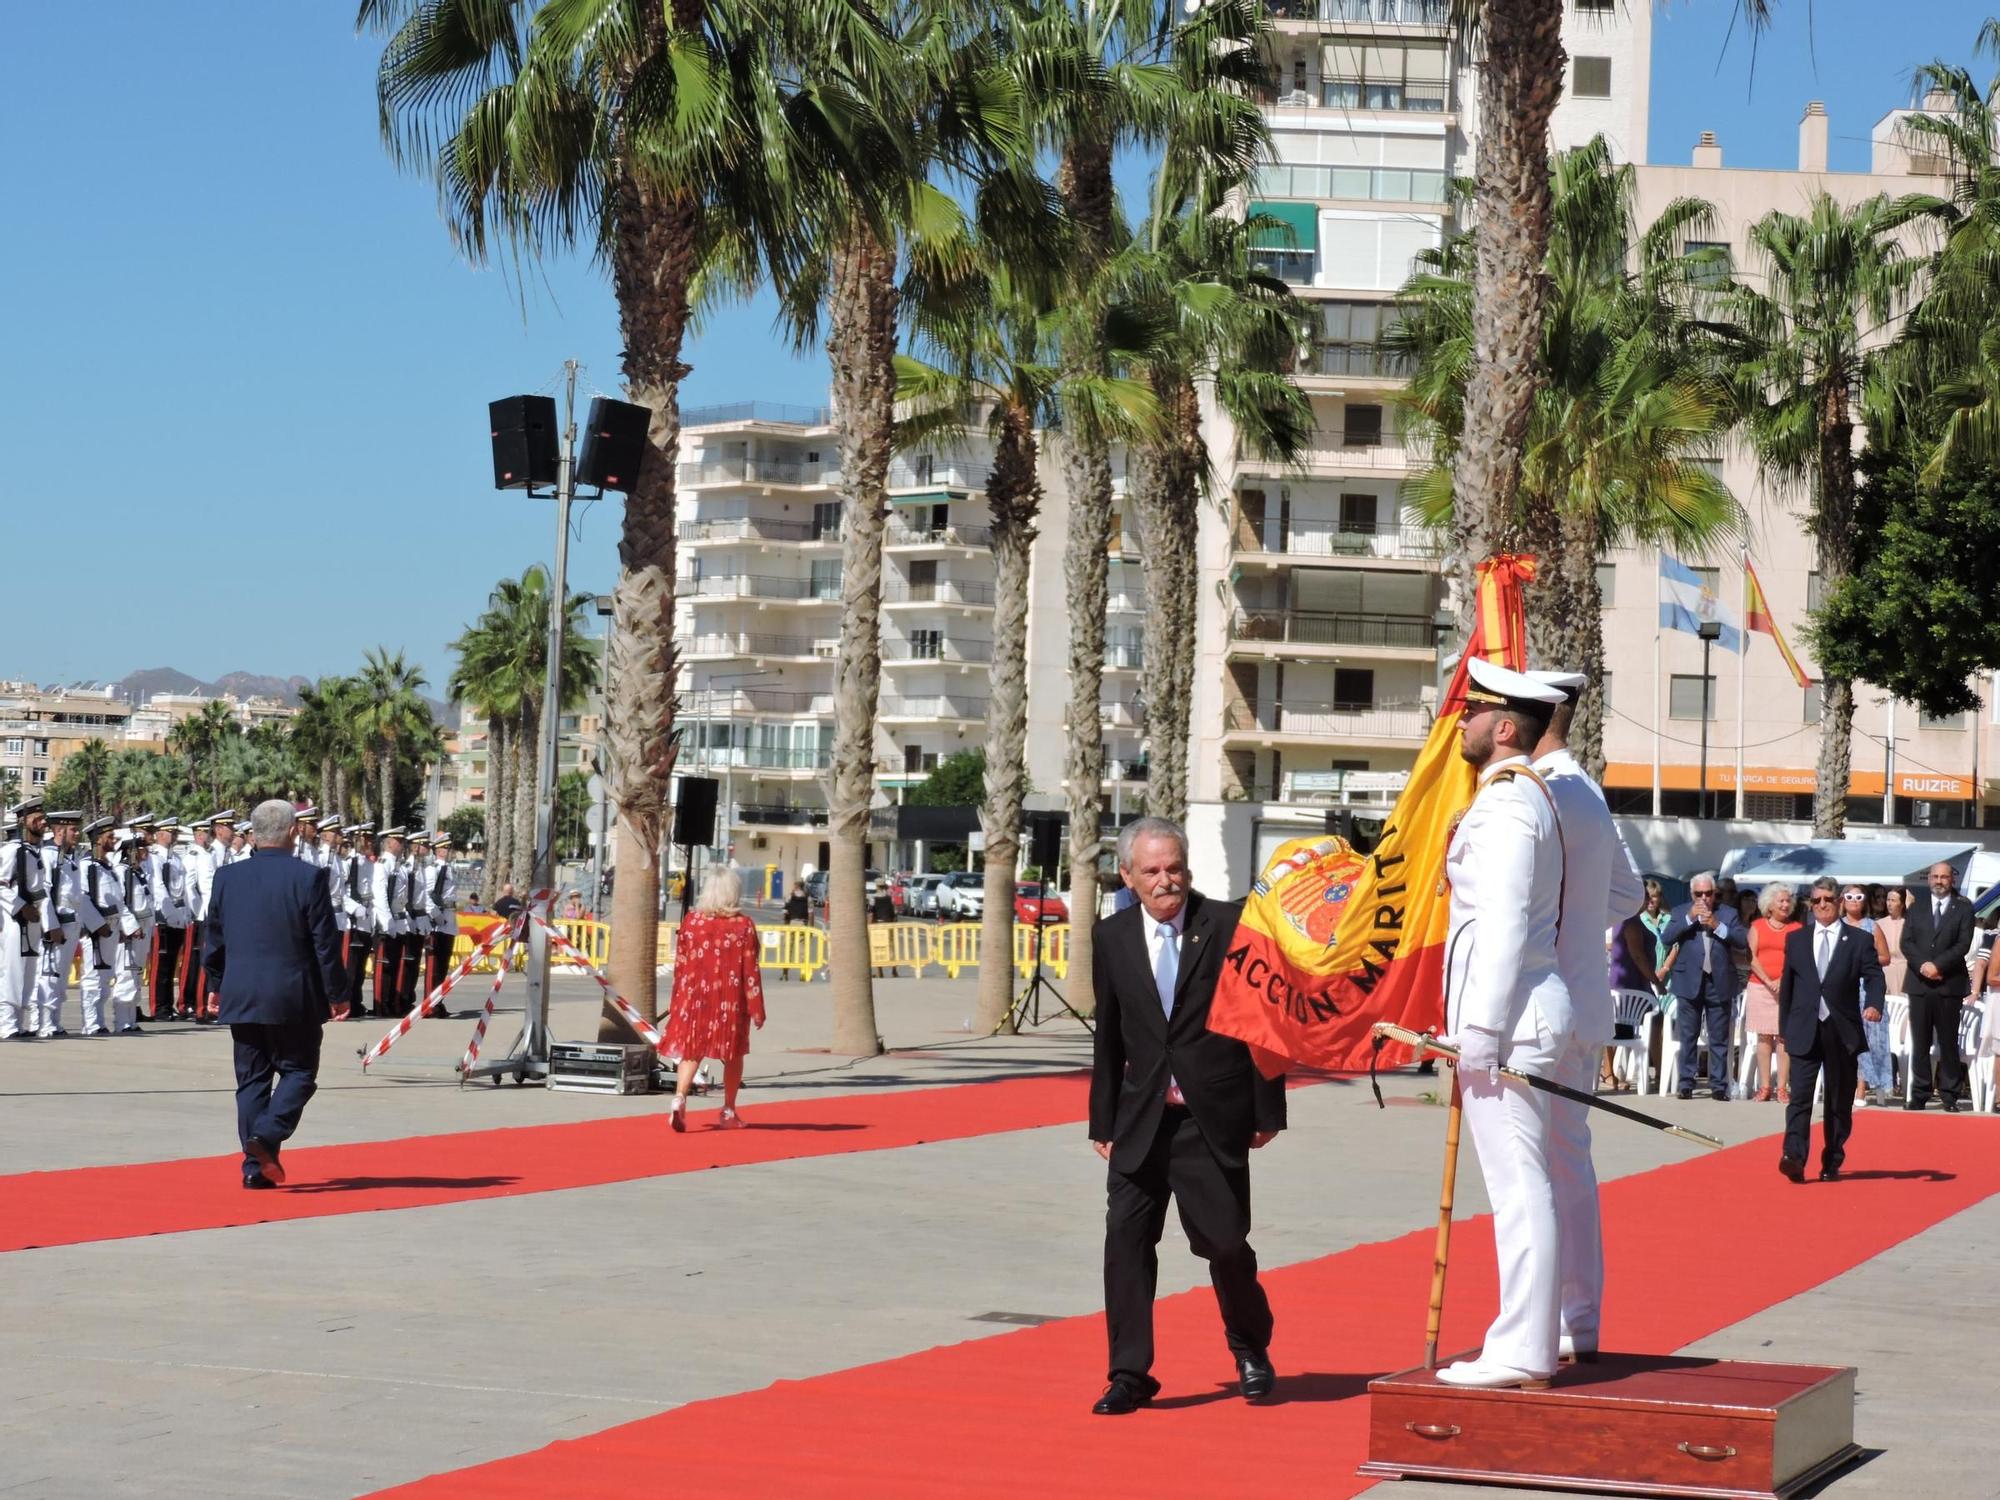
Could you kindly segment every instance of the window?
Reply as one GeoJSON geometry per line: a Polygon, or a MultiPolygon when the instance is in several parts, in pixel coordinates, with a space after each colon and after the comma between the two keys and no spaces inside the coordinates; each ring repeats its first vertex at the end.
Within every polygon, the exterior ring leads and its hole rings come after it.
{"type": "Polygon", "coordinates": [[[6,754],[17,756],[22,755],[24,747],[24,739],[16,737],[9,737],[5,743],[6,754]]]}
{"type": "Polygon", "coordinates": [[[938,762],[938,752],[927,752],[914,745],[903,746],[904,757],[904,770],[906,774],[926,774],[935,770],[938,762]]]}
{"type": "Polygon", "coordinates": [[[1325,44],[1321,58],[1321,104],[1331,108],[1438,113],[1446,108],[1448,64],[1446,48],[1441,42],[1343,41],[1325,44]]]}
{"type": "Polygon", "coordinates": [[[1809,724],[1816,724],[1821,720],[1823,712],[1822,684],[1818,681],[1811,681],[1804,691],[1803,712],[1802,722],[1809,724]]]}
{"type": "Polygon", "coordinates": [[[1346,409],[1343,447],[1373,447],[1381,445],[1383,408],[1377,405],[1350,406],[1346,409]]]}
{"type": "Polygon", "coordinates": [[[39,739],[35,741],[34,753],[37,757],[46,758],[50,750],[50,742],[46,739],[39,739]]]}
{"type": "Polygon", "coordinates": [[[811,537],[814,541],[837,539],[840,533],[842,505],[839,501],[814,503],[811,537]]]}
{"type": "Polygon", "coordinates": [[[1699,721],[1702,717],[1704,683],[1706,686],[1708,719],[1713,721],[1716,716],[1718,695],[1713,677],[1676,674],[1670,678],[1669,718],[1699,721]]]}
{"type": "Polygon", "coordinates": [[[1371,494],[1341,494],[1339,528],[1342,533],[1374,534],[1377,529],[1377,515],[1378,497],[1371,494]]]}
{"type": "Polygon", "coordinates": [[[1728,242],[1700,241],[1690,240],[1685,247],[1685,255],[1695,263],[1691,270],[1691,280],[1698,286],[1711,287],[1727,285],[1733,272],[1733,253],[1728,242]]]}
{"type": "Polygon", "coordinates": [[[1611,94],[1611,58],[1579,56],[1574,61],[1572,94],[1580,98],[1609,98],[1611,94]]]}
{"type": "Polygon", "coordinates": [[[840,558],[814,559],[810,564],[810,597],[820,600],[839,600],[842,592],[842,563],[840,558]]]}
{"type": "Polygon", "coordinates": [[[932,600],[936,598],[938,575],[938,563],[934,560],[911,561],[908,574],[909,596],[912,600],[932,600]]]}
{"type": "Polygon", "coordinates": [[[1336,668],[1334,675],[1334,707],[1339,708],[1368,708],[1374,705],[1373,671],[1369,669],[1336,668]]]}
{"type": "Polygon", "coordinates": [[[1919,725],[1920,729],[1951,731],[1962,730],[1967,727],[1967,714],[1962,711],[1948,715],[1936,716],[1923,712],[1919,713],[1919,725]]]}
{"type": "Polygon", "coordinates": [[[1608,716],[1612,706],[1612,694],[1613,672],[1605,671],[1600,674],[1599,683],[1600,701],[1601,711],[1608,716]]]}
{"type": "Polygon", "coordinates": [[[48,780],[48,770],[44,767],[36,767],[31,774],[31,784],[38,787],[46,785],[48,780]]]}
{"type": "Polygon", "coordinates": [[[910,635],[910,654],[913,659],[936,660],[942,656],[942,631],[933,629],[912,631],[910,635]]]}
{"type": "Polygon", "coordinates": [[[1383,351],[1379,340],[1397,324],[1401,313],[1393,303],[1339,301],[1320,304],[1317,336],[1318,374],[1333,376],[1375,376],[1408,374],[1408,361],[1383,351]]]}
{"type": "Polygon", "coordinates": [[[1797,799],[1792,794],[1747,792],[1744,799],[1746,817],[1753,820],[1787,821],[1793,818],[1797,799]]]}
{"type": "Polygon", "coordinates": [[[1596,565],[1596,578],[1601,597],[1601,603],[1604,608],[1613,608],[1616,603],[1616,564],[1609,562],[1601,562],[1596,565]]]}
{"type": "Polygon", "coordinates": [[[1822,574],[1817,569],[1808,572],[1807,583],[1807,612],[1816,613],[1821,609],[1824,599],[1824,582],[1822,574]]]}
{"type": "Polygon", "coordinates": [[[1607,18],[1613,15],[1618,0],[1575,0],[1575,8],[1578,14],[1600,18],[1607,18]]]}

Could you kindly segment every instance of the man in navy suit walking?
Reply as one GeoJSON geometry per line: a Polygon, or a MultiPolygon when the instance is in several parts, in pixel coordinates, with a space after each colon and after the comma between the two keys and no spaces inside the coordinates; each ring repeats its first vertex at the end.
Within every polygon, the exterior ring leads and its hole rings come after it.
{"type": "Polygon", "coordinates": [[[1778,997],[1780,1026],[1790,1064],[1789,1097],[1780,1170],[1790,1181],[1803,1183],[1815,1086],[1823,1068],[1826,1079],[1820,1181],[1838,1181],[1852,1124],[1858,1056],[1865,1047],[1864,1018],[1880,1020],[1884,998],[1884,978],[1871,934],[1841,920],[1839,885],[1829,877],[1822,877],[1813,884],[1809,900],[1812,920],[1787,937],[1778,997]]]}
{"type": "Polygon", "coordinates": [[[332,999],[344,994],[345,974],[325,869],[297,859],[292,852],[295,818],[291,803],[271,799],[257,806],[251,819],[252,857],[218,869],[209,899],[203,963],[211,994],[220,996],[220,1020],[231,1027],[237,1083],[237,1109],[244,1188],[265,1190],[285,1182],[279,1148],[296,1131],[305,1105],[315,1091],[323,1024],[330,1018],[332,999]]]}

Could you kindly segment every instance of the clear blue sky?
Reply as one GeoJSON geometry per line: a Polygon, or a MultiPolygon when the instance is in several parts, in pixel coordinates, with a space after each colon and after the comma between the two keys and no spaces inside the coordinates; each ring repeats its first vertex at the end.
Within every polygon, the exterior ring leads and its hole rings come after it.
{"type": "MultiPolygon", "coordinates": [[[[72,681],[168,664],[208,679],[232,670],[309,675],[352,669],[367,645],[405,648],[439,688],[452,665],[445,645],[482,606],[493,579],[551,554],[552,504],[492,491],[484,403],[511,392],[553,389],[567,355],[584,361],[588,390],[619,393],[617,323],[602,276],[586,257],[544,268],[525,289],[501,269],[470,269],[451,248],[429,184],[394,171],[379,144],[372,88],[377,39],[355,37],[344,0],[214,0],[198,6],[110,0],[90,7],[17,7],[0,67],[0,138],[8,142],[9,233],[1,260],[0,428],[10,460],[0,481],[0,675],[72,681]]],[[[1718,130],[1732,165],[1792,165],[1803,100],[1824,98],[1833,120],[1835,169],[1865,169],[1868,125],[1906,99],[1912,68],[1939,53],[1964,57],[1992,0],[1782,0],[1783,22],[1760,46],[1753,86],[1744,34],[1722,49],[1731,0],[1678,0],[1656,13],[1651,158],[1682,161],[1702,128],[1718,130]]],[[[684,404],[752,398],[817,403],[825,397],[823,358],[795,359],[771,333],[768,306],[727,309],[694,342],[684,404]]],[[[615,576],[616,497],[586,509],[571,560],[574,587],[605,590],[615,576]]]]}

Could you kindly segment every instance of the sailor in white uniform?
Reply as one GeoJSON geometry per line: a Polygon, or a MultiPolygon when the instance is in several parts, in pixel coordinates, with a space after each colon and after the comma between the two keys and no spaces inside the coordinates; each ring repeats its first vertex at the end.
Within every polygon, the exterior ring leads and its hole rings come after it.
{"type": "Polygon", "coordinates": [[[47,816],[54,838],[43,846],[44,869],[53,912],[52,924],[45,934],[43,959],[37,980],[35,1001],[37,1035],[45,1039],[67,1036],[62,1020],[71,970],[83,925],[95,926],[100,919],[82,898],[82,877],[77,842],[82,813],[74,810],[48,812],[47,816]]]}
{"type": "Polygon", "coordinates": [[[155,821],[153,845],[146,856],[155,921],[155,944],[149,972],[148,1014],[154,1021],[187,1016],[187,1000],[177,987],[185,964],[191,914],[186,863],[178,848],[179,824],[176,818],[166,817],[155,821]]]}
{"type": "MultiPolygon", "coordinates": [[[[429,912],[429,945],[431,956],[432,986],[441,983],[452,971],[452,958],[458,932],[457,901],[455,875],[450,863],[453,840],[448,833],[439,833],[434,840],[436,859],[425,871],[429,912]]],[[[440,1001],[440,1008],[433,1010],[434,1015],[447,1016],[440,1001]]]]}
{"type": "Polygon", "coordinates": [[[15,827],[0,846],[0,1040],[34,1038],[35,989],[43,960],[43,932],[51,917],[42,846],[46,820],[41,796],[31,796],[10,809],[15,827]]]}
{"type": "Polygon", "coordinates": [[[1450,911],[1445,967],[1448,1030],[1459,1051],[1458,1078],[1464,1120],[1472,1135],[1493,1210],[1500,1289],[1500,1313],[1488,1329],[1480,1356],[1437,1371],[1442,1383],[1480,1387],[1545,1385],[1557,1366],[1560,1312],[1559,1228],[1550,1169],[1551,1096],[1500,1076],[1500,1066],[1551,1078],[1574,1041],[1575,1020],[1556,951],[1564,889],[1563,849],[1554,796],[1529,761],[1563,693],[1476,657],[1471,659],[1460,754],[1478,771],[1479,789],[1453,835],[1447,855],[1450,911]]]}
{"type": "Polygon", "coordinates": [[[118,836],[120,894],[122,905],[117,924],[119,940],[114,951],[109,1025],[115,1035],[139,1035],[138,1008],[149,962],[155,923],[155,915],[145,839],[137,830],[125,829],[118,836]]]}
{"type": "Polygon", "coordinates": [[[91,856],[83,866],[84,900],[99,920],[83,923],[82,1036],[91,1037],[110,1036],[116,953],[121,941],[122,873],[115,863],[114,853],[117,835],[110,818],[103,816],[84,828],[84,834],[91,844],[91,856]]]}
{"type": "MultiPolygon", "coordinates": [[[[1565,694],[1535,752],[1532,768],[1543,777],[1556,804],[1565,861],[1564,901],[1557,960],[1575,1015],[1574,1043],[1559,1059],[1554,1079],[1588,1095],[1596,1085],[1598,1062],[1614,1031],[1606,939],[1644,904],[1644,881],[1610,814],[1602,791],[1570,752],[1567,737],[1575,706],[1588,679],[1580,673],[1531,672],[1526,675],[1565,694]]],[[[1603,1262],[1597,1181],[1591,1158],[1590,1108],[1580,1102],[1551,1097],[1550,1165],[1560,1237],[1561,1331],[1559,1358],[1589,1361],[1596,1359],[1603,1286],[1603,1262]]]]}

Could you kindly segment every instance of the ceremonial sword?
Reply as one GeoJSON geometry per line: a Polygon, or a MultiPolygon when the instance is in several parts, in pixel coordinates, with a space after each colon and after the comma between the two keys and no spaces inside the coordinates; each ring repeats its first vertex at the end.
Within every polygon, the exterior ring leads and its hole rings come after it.
{"type": "MultiPolygon", "coordinates": [[[[1533,1088],[1607,1112],[1705,1147],[1724,1150],[1726,1142],[1701,1132],[1658,1118],[1555,1081],[1503,1066],[1498,1070],[1502,1076],[1517,1080],[1533,1088]]],[[[1457,1064],[1458,1048],[1440,1042],[1431,1034],[1417,1032],[1392,1022],[1377,1022],[1371,1027],[1377,1056],[1387,1041],[1395,1040],[1417,1048],[1420,1058],[1424,1052],[1434,1053],[1457,1064]]],[[[1378,1105],[1385,1105],[1378,1085],[1375,1080],[1375,1059],[1371,1058],[1371,1083],[1378,1105]]]]}

